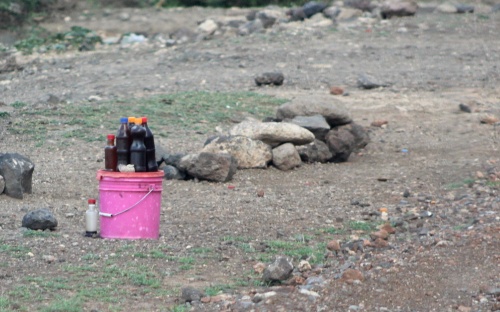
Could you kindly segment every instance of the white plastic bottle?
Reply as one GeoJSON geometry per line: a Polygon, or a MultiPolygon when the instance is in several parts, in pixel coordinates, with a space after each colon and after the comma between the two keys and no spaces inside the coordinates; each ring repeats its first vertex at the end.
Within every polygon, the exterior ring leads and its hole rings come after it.
{"type": "Polygon", "coordinates": [[[380,208],[381,215],[381,219],[385,221],[388,221],[389,217],[388,215],[388,211],[387,208],[380,208]]]}
{"type": "Polygon", "coordinates": [[[92,237],[97,234],[98,210],[97,212],[96,205],[96,200],[92,198],[88,200],[88,204],[89,206],[85,216],[86,226],[86,232],[85,236],[88,237],[92,237]]]}

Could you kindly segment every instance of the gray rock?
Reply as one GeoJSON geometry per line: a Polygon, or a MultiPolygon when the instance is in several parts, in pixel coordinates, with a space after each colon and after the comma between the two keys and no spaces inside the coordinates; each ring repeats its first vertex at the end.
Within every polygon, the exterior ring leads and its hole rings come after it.
{"type": "Polygon", "coordinates": [[[493,5],[491,9],[491,13],[493,13],[500,12],[500,3],[496,3],[498,4],[493,5]]]}
{"type": "Polygon", "coordinates": [[[395,16],[398,17],[408,16],[412,16],[416,14],[418,7],[417,3],[413,1],[390,0],[383,3],[381,7],[380,13],[383,19],[389,19],[395,16]]]}
{"type": "Polygon", "coordinates": [[[355,139],[354,144],[354,151],[357,151],[365,147],[370,142],[370,138],[368,133],[364,127],[358,124],[353,122],[353,123],[339,127],[339,128],[346,129],[353,135],[355,139]]]}
{"type": "Polygon", "coordinates": [[[303,21],[306,17],[302,7],[298,7],[300,8],[292,8],[288,10],[287,10],[286,14],[289,18],[289,21],[303,21]]]}
{"type": "Polygon", "coordinates": [[[41,208],[30,212],[25,215],[22,220],[22,227],[24,227],[33,230],[39,230],[54,229],[58,224],[57,220],[50,210],[45,208],[41,208]]]}
{"type": "Polygon", "coordinates": [[[181,300],[183,303],[187,302],[200,301],[200,300],[203,296],[202,292],[192,287],[188,287],[183,287],[181,290],[181,300]]]}
{"type": "Polygon", "coordinates": [[[310,18],[316,14],[322,12],[327,6],[327,5],[323,3],[319,3],[314,1],[311,1],[306,3],[302,6],[302,10],[306,18],[310,18]]]}
{"type": "Polygon", "coordinates": [[[435,11],[442,13],[457,13],[457,8],[454,4],[449,2],[445,2],[436,7],[435,11]]]}
{"type": "Polygon", "coordinates": [[[167,154],[168,154],[166,149],[162,146],[157,143],[155,147],[155,159],[159,167],[161,166],[164,160],[163,161],[163,156],[167,154]]]}
{"type": "Polygon", "coordinates": [[[355,147],[355,138],[353,134],[347,129],[343,128],[333,128],[326,136],[326,142],[332,155],[331,161],[336,162],[343,162],[347,161],[350,155],[353,151],[355,147]]]}
{"type": "Polygon", "coordinates": [[[17,64],[16,58],[15,56],[11,56],[6,59],[5,63],[1,64],[0,65],[0,74],[14,71],[23,69],[23,67],[17,64]]]}
{"type": "Polygon", "coordinates": [[[0,175],[0,193],[1,195],[4,191],[5,187],[5,178],[4,180],[3,176],[0,175]]]}
{"type": "Polygon", "coordinates": [[[372,3],[372,1],[370,0],[345,0],[344,2],[344,6],[357,9],[363,11],[372,11],[375,7],[372,3]]]}
{"type": "Polygon", "coordinates": [[[383,87],[387,87],[389,85],[379,81],[375,78],[365,73],[363,73],[358,76],[357,84],[358,82],[358,87],[362,89],[371,89],[383,87]]]}
{"type": "Polygon", "coordinates": [[[296,146],[297,151],[302,161],[310,163],[318,162],[323,163],[328,162],[333,156],[325,142],[319,140],[315,140],[315,141],[311,143],[306,145],[296,146]]]}
{"type": "Polygon", "coordinates": [[[315,115],[311,116],[297,116],[287,122],[295,124],[304,128],[310,131],[314,134],[315,138],[319,140],[324,141],[325,136],[330,130],[330,125],[327,123],[325,118],[321,115],[315,115]]]}
{"type": "Polygon", "coordinates": [[[264,27],[262,22],[260,19],[256,19],[245,23],[238,28],[238,35],[245,36],[253,33],[260,32],[264,31],[264,27]]]}
{"type": "Polygon", "coordinates": [[[269,28],[273,26],[280,18],[282,14],[281,15],[281,11],[279,11],[266,9],[264,10],[258,11],[256,14],[256,18],[257,18],[262,22],[262,26],[265,28],[269,28]]]}
{"type": "Polygon", "coordinates": [[[336,20],[337,17],[340,13],[340,8],[336,6],[332,6],[325,8],[323,11],[323,15],[327,18],[334,20],[336,20]]]}
{"type": "Polygon", "coordinates": [[[39,99],[40,104],[41,103],[48,104],[57,104],[61,102],[60,98],[56,96],[53,94],[47,94],[43,96],[39,99]]]}
{"type": "Polygon", "coordinates": [[[6,154],[0,154],[0,175],[4,177],[5,183],[4,191],[6,195],[23,200],[23,193],[32,193],[32,176],[35,166],[29,159],[16,153],[8,153],[6,154]]]}
{"type": "Polygon", "coordinates": [[[283,84],[284,78],[284,77],[283,73],[279,72],[266,72],[262,74],[255,77],[255,82],[257,86],[266,85],[274,85],[278,86],[283,84]]]}
{"type": "Polygon", "coordinates": [[[211,19],[207,19],[200,24],[198,25],[197,30],[199,32],[206,35],[213,35],[218,28],[218,24],[213,20],[211,19]]]}
{"type": "Polygon", "coordinates": [[[466,4],[458,4],[456,5],[457,13],[461,14],[466,13],[474,13],[474,6],[466,4]]]}
{"type": "Polygon", "coordinates": [[[179,167],[180,170],[184,170],[191,176],[198,179],[219,182],[225,182],[231,180],[237,169],[237,160],[229,154],[200,153],[198,154],[189,154],[185,156],[180,160],[179,167]]]}
{"type": "Polygon", "coordinates": [[[277,109],[276,117],[279,119],[292,119],[298,116],[309,116],[320,115],[324,117],[329,125],[333,127],[350,123],[352,120],[345,106],[341,102],[334,103],[331,98],[327,100],[312,101],[307,98],[296,98],[291,102],[283,104],[277,109]]]}
{"type": "Polygon", "coordinates": [[[229,132],[231,136],[245,136],[255,140],[259,140],[274,147],[284,143],[291,143],[297,145],[307,144],[314,141],[314,134],[308,130],[297,125],[289,123],[273,122],[265,122],[265,123],[255,120],[246,120],[233,127],[229,132]]]}
{"type": "Polygon", "coordinates": [[[465,113],[470,113],[472,112],[471,108],[468,105],[461,103],[460,102],[459,107],[460,111],[467,112],[465,113]]]}
{"type": "Polygon", "coordinates": [[[358,9],[346,7],[342,7],[344,8],[341,8],[339,13],[336,18],[336,21],[341,22],[349,22],[355,20],[359,17],[363,15],[363,11],[358,9]]]}
{"type": "Polygon", "coordinates": [[[273,165],[279,169],[285,171],[290,170],[301,165],[301,159],[294,145],[290,143],[286,143],[277,147],[272,150],[273,161],[273,165]]]}
{"type": "Polygon", "coordinates": [[[278,256],[275,261],[264,270],[263,276],[263,280],[266,282],[281,281],[285,280],[289,278],[294,268],[292,263],[287,257],[283,256],[278,256]]]}
{"type": "Polygon", "coordinates": [[[167,165],[162,168],[164,172],[164,178],[167,180],[185,180],[186,178],[186,173],[173,166],[169,165],[167,165]]]}
{"type": "Polygon", "coordinates": [[[180,153],[170,154],[167,153],[162,156],[162,158],[165,163],[165,165],[168,165],[173,166],[179,168],[179,164],[181,159],[188,154],[184,153],[180,153]]]}
{"type": "Polygon", "coordinates": [[[259,140],[254,140],[248,137],[242,136],[222,136],[212,139],[202,150],[202,152],[213,153],[222,153],[231,154],[237,161],[238,165],[238,169],[261,168],[266,168],[272,159],[272,155],[271,146],[259,140]]]}

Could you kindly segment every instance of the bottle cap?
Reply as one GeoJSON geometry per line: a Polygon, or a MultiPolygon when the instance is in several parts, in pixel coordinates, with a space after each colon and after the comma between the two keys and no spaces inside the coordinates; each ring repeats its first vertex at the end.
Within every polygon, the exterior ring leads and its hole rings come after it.
{"type": "Polygon", "coordinates": [[[96,200],[92,198],[90,199],[88,199],[88,204],[95,204],[96,202],[96,200]]]}
{"type": "Polygon", "coordinates": [[[148,119],[147,121],[147,117],[141,117],[142,119],[142,123],[144,123],[142,124],[147,123],[148,119]]]}
{"type": "Polygon", "coordinates": [[[135,124],[140,125],[144,124],[143,123],[143,122],[142,118],[135,118],[135,124]]]}
{"type": "Polygon", "coordinates": [[[107,137],[108,140],[114,140],[115,139],[115,135],[113,134],[108,134],[107,137]]]}
{"type": "Polygon", "coordinates": [[[120,123],[127,123],[128,121],[128,117],[121,117],[120,119],[120,123]]]}
{"type": "Polygon", "coordinates": [[[387,213],[388,210],[386,209],[388,208],[382,207],[384,208],[380,208],[379,210],[381,213],[385,213],[383,212],[387,213]]]}
{"type": "Polygon", "coordinates": [[[135,117],[128,117],[128,122],[130,123],[134,123],[135,121],[135,117]]]}

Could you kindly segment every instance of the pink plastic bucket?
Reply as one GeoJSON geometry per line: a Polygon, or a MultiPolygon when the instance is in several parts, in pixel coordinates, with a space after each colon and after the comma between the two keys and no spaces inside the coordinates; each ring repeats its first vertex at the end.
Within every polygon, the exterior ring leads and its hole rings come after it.
{"type": "Polygon", "coordinates": [[[153,172],[128,173],[103,171],[101,170],[96,174],[99,181],[100,229],[100,236],[104,238],[131,239],[158,239],[159,235],[162,183],[164,175],[163,171],[153,172]]]}

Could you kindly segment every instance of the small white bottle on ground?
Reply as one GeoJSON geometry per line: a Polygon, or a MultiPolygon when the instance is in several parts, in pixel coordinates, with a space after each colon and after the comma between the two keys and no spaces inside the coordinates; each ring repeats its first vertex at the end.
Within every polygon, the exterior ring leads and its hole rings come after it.
{"type": "Polygon", "coordinates": [[[86,231],[85,236],[88,237],[92,237],[97,234],[98,210],[97,212],[96,205],[96,200],[92,198],[88,200],[88,204],[89,206],[85,216],[86,226],[86,231]]]}
{"type": "Polygon", "coordinates": [[[388,218],[388,213],[387,208],[380,208],[381,215],[381,219],[385,221],[388,221],[389,217],[388,218]]]}

